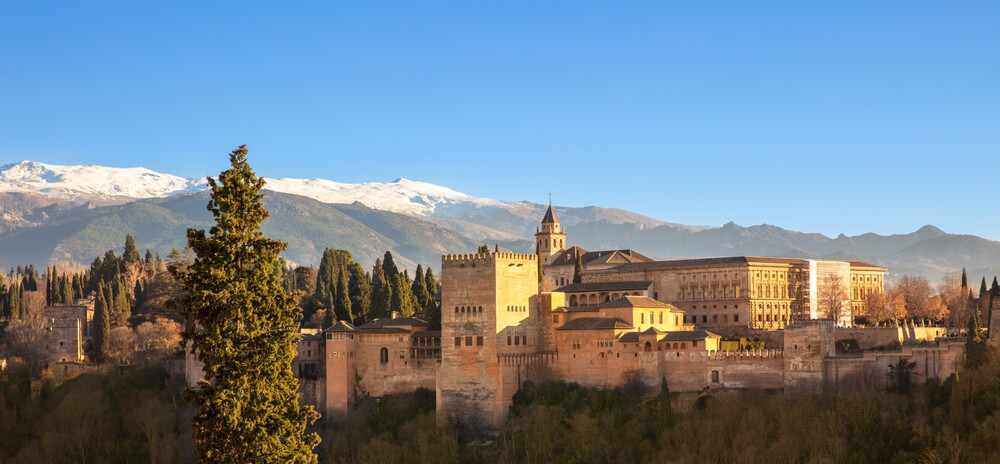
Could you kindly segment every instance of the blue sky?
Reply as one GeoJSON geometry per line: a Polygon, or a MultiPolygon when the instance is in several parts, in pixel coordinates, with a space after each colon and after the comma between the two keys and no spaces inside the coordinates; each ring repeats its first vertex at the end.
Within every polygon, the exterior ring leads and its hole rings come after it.
{"type": "Polygon", "coordinates": [[[351,182],[417,178],[483,197],[544,202],[551,191],[557,204],[621,207],[673,222],[717,225],[731,220],[744,225],[763,223],[828,234],[902,233],[932,222],[947,231],[1000,239],[996,167],[1000,150],[1000,3],[994,2],[453,2],[189,2],[24,2],[0,3],[0,163],[29,159],[58,164],[138,165],[189,177],[219,172],[230,149],[246,142],[258,174],[277,177],[319,177],[351,182]]]}

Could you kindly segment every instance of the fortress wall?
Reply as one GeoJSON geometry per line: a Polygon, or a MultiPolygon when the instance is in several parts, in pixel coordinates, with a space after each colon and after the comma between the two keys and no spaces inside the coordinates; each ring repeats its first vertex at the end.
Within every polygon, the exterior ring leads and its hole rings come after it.
{"type": "Polygon", "coordinates": [[[826,377],[834,388],[845,388],[852,381],[851,377],[865,375],[885,381],[891,365],[895,364],[901,359],[915,363],[912,373],[913,384],[921,384],[932,378],[943,380],[960,369],[963,360],[964,344],[959,341],[948,341],[935,346],[905,348],[899,351],[867,351],[862,356],[850,357],[839,356],[826,359],[826,377]]]}
{"type": "Polygon", "coordinates": [[[904,344],[921,341],[933,341],[940,337],[946,336],[948,331],[944,327],[914,327],[905,326],[899,327],[853,328],[837,327],[834,332],[835,340],[856,339],[862,351],[876,347],[890,345],[896,343],[904,344]]]}

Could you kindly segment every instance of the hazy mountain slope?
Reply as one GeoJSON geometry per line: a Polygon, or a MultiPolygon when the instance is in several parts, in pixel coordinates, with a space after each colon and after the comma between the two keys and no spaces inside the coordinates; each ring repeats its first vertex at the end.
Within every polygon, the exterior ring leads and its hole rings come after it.
{"type": "MultiPolygon", "coordinates": [[[[290,244],[285,256],[294,262],[315,263],[325,246],[350,249],[362,263],[369,263],[390,249],[402,265],[412,267],[415,261],[436,266],[442,253],[469,252],[484,242],[523,252],[533,252],[533,236],[547,205],[522,201],[506,201],[477,197],[433,184],[400,178],[393,182],[349,184],[322,179],[266,179],[270,192],[265,201],[273,216],[264,225],[265,232],[290,244]]],[[[58,166],[28,161],[0,166],[0,266],[31,263],[39,265],[66,260],[87,261],[111,247],[120,247],[126,232],[133,232],[141,248],[150,247],[162,253],[184,246],[186,227],[208,228],[210,222],[203,178],[187,179],[142,168],[116,168],[96,166],[58,166]]],[[[944,272],[967,266],[971,276],[1000,274],[1000,243],[972,236],[950,235],[930,225],[909,234],[841,236],[832,238],[819,234],[792,231],[768,224],[745,227],[730,222],[720,227],[693,226],[669,223],[621,209],[596,207],[569,208],[556,206],[555,211],[568,232],[569,242],[591,249],[632,248],[654,258],[739,255],[769,255],[863,260],[888,267],[893,275],[914,274],[938,280],[944,272]]]]}
{"type": "MultiPolygon", "coordinates": [[[[45,264],[51,262],[87,262],[111,248],[120,249],[127,231],[134,235],[140,249],[150,248],[164,256],[172,248],[184,248],[187,227],[207,229],[211,226],[211,217],[207,209],[208,193],[202,192],[197,194],[131,202],[126,204],[89,209],[71,210],[41,226],[0,234],[0,265],[5,267],[25,263],[45,264]]],[[[369,219],[373,224],[381,222],[389,230],[395,226],[397,241],[369,227],[334,207],[308,198],[269,191],[265,198],[265,205],[271,213],[263,228],[264,234],[286,241],[289,247],[283,255],[293,262],[310,264],[317,263],[324,247],[344,248],[350,250],[359,262],[369,265],[387,250],[392,251],[402,267],[415,267],[416,262],[437,266],[441,254],[451,252],[468,252],[474,243],[435,225],[402,215],[395,215],[387,219],[369,219]]],[[[372,211],[374,216],[391,213],[372,211]]]]}

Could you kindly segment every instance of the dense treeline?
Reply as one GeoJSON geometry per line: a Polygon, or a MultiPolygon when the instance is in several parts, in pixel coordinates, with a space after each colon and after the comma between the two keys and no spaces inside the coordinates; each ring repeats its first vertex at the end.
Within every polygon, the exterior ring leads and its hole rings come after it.
{"type": "Polygon", "coordinates": [[[304,320],[315,326],[328,327],[338,320],[359,324],[378,318],[389,317],[394,310],[404,316],[423,315],[436,327],[440,321],[440,309],[435,299],[438,284],[432,270],[418,264],[412,279],[407,269],[400,272],[391,253],[386,251],[383,258],[377,259],[371,271],[366,271],[362,265],[354,261],[350,252],[346,250],[325,249],[317,270],[302,266],[283,269],[283,280],[286,291],[300,291],[304,320]]]}

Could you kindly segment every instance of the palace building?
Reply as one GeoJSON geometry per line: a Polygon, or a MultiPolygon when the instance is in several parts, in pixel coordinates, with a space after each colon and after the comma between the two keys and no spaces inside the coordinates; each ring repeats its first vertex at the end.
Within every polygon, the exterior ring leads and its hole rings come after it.
{"type": "MultiPolygon", "coordinates": [[[[942,328],[920,327],[852,328],[853,313],[861,311],[867,294],[882,291],[885,270],[862,262],[747,256],[656,261],[632,250],[589,251],[566,244],[567,236],[550,205],[536,235],[537,254],[502,252],[442,256],[440,276],[441,327],[437,331],[421,318],[392,316],[356,326],[341,320],[323,332],[302,331],[297,357],[293,364],[303,401],[314,404],[327,415],[343,414],[360,398],[429,388],[435,391],[438,418],[482,431],[495,430],[505,420],[514,394],[527,380],[559,379],[593,387],[610,388],[637,381],[655,388],[664,378],[675,392],[735,389],[781,389],[805,386],[837,391],[854,373],[871,368],[883,370],[900,359],[915,360],[914,382],[947,377],[960,367],[964,341],[946,337],[942,328]],[[770,335],[766,350],[721,351],[724,332],[747,331],[770,335]],[[855,339],[863,352],[839,353],[834,343],[841,339],[855,339]],[[895,343],[903,347],[898,350],[870,350],[895,343]],[[834,303],[841,308],[832,315],[827,306],[834,303]]],[[[195,355],[189,354],[188,383],[194,385],[200,376],[195,355]]]]}

